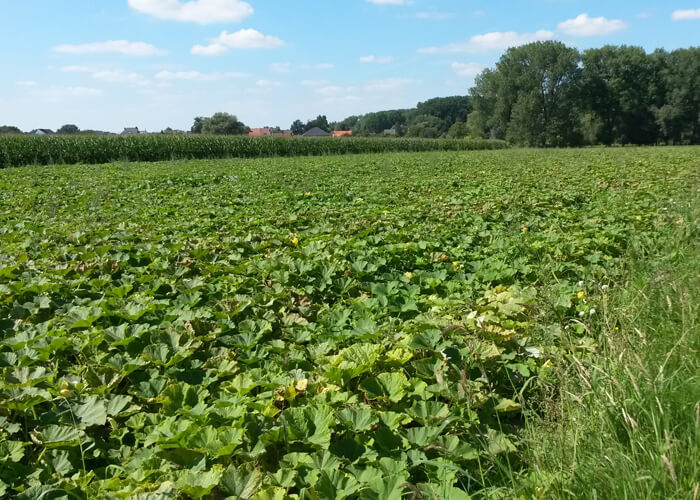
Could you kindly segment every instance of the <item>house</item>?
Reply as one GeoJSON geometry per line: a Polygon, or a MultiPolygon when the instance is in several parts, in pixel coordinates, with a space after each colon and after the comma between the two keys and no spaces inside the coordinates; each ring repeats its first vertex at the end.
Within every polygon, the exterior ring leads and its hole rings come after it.
{"type": "Polygon", "coordinates": [[[352,131],[348,130],[346,131],[333,131],[333,134],[332,134],[334,138],[347,137],[351,137],[352,135],[352,131]]]}
{"type": "Polygon", "coordinates": [[[290,137],[293,135],[292,134],[291,130],[282,130],[284,131],[277,132],[273,132],[272,135],[274,137],[290,137]]]}
{"type": "Polygon", "coordinates": [[[397,131],[394,129],[386,129],[383,131],[383,135],[387,136],[388,135],[395,136],[397,135],[397,131]]]}
{"type": "Polygon", "coordinates": [[[122,131],[121,135],[137,135],[141,134],[137,126],[132,128],[124,128],[123,133],[122,131]]]}
{"type": "Polygon", "coordinates": [[[271,136],[272,134],[272,129],[270,128],[254,128],[249,131],[248,135],[251,137],[264,137],[271,136]]]}
{"type": "Polygon", "coordinates": [[[303,137],[329,137],[332,135],[318,127],[315,127],[303,134],[303,137]]]}
{"type": "Polygon", "coordinates": [[[36,129],[29,132],[29,135],[43,136],[44,135],[54,135],[53,131],[49,129],[36,129]]]}

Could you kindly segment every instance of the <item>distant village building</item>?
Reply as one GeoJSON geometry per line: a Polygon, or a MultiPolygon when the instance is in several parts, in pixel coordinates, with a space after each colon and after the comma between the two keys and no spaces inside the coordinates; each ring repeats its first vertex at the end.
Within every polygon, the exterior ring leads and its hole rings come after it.
{"type": "Polygon", "coordinates": [[[284,131],[276,132],[272,132],[272,136],[275,137],[292,137],[292,134],[291,130],[282,130],[284,131]]]}
{"type": "Polygon", "coordinates": [[[260,137],[271,136],[272,134],[272,129],[270,128],[254,128],[249,131],[248,135],[252,137],[260,137]]]}
{"type": "Polygon", "coordinates": [[[395,136],[397,135],[397,131],[394,129],[385,129],[383,132],[384,136],[389,135],[395,136]]]}
{"type": "Polygon", "coordinates": [[[56,134],[52,130],[48,129],[36,129],[29,132],[29,135],[43,136],[44,135],[52,135],[56,134]]]}
{"type": "Polygon", "coordinates": [[[123,133],[122,131],[121,135],[138,135],[142,133],[142,132],[139,131],[138,127],[134,127],[130,128],[124,128],[123,133]]]}
{"type": "Polygon", "coordinates": [[[330,134],[324,130],[318,127],[315,127],[303,134],[303,137],[329,137],[332,135],[330,134]]]}
{"type": "Polygon", "coordinates": [[[348,131],[333,131],[333,134],[332,134],[334,138],[345,137],[351,137],[352,135],[352,131],[348,131]]]}

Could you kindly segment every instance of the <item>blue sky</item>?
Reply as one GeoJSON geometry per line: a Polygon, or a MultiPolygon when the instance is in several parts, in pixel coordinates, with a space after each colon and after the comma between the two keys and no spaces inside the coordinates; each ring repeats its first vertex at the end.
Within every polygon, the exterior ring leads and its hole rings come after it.
{"type": "Polygon", "coordinates": [[[73,122],[80,127],[116,131],[130,125],[157,132],[166,127],[189,129],[194,116],[208,116],[220,110],[234,113],[249,126],[278,125],[287,128],[296,117],[305,120],[325,113],[331,121],[375,110],[412,106],[429,97],[466,94],[479,70],[492,65],[506,47],[534,40],[557,39],[582,49],[607,44],[641,45],[649,51],[661,46],[667,49],[700,45],[700,1],[616,0],[491,0],[247,0],[1,0],[0,5],[0,65],[5,76],[0,80],[0,124],[16,125],[23,129],[54,128],[73,122]]]}

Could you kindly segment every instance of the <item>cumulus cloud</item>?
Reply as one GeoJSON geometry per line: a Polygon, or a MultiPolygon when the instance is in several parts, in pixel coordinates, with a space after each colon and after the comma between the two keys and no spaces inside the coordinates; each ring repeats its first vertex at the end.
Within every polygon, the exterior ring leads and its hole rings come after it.
{"type": "Polygon", "coordinates": [[[125,40],[115,40],[111,41],[97,42],[73,45],[67,44],[56,46],[53,50],[57,52],[72,54],[92,54],[113,53],[131,56],[145,56],[162,55],[166,52],[150,44],[142,42],[132,42],[125,40]]]}
{"type": "Polygon", "coordinates": [[[626,29],[628,25],[624,21],[613,19],[608,19],[604,17],[597,17],[593,18],[584,13],[573,19],[567,20],[558,25],[558,30],[566,35],[583,37],[588,36],[605,36],[626,29]]]}
{"type": "Polygon", "coordinates": [[[482,72],[484,68],[481,64],[470,62],[469,63],[453,62],[451,65],[452,69],[460,76],[473,77],[477,75],[482,72]]]}
{"type": "Polygon", "coordinates": [[[472,36],[470,39],[464,42],[451,43],[446,45],[421,48],[418,52],[424,54],[470,53],[480,53],[504,50],[508,48],[523,45],[531,42],[538,41],[550,40],[554,38],[554,32],[546,30],[540,30],[533,33],[501,32],[494,32],[472,36]]]}
{"type": "Polygon", "coordinates": [[[370,55],[366,56],[360,57],[360,62],[365,63],[369,63],[384,64],[391,63],[394,59],[390,56],[381,56],[370,55]]]}
{"type": "Polygon", "coordinates": [[[700,19],[700,9],[690,9],[688,10],[677,10],[672,13],[672,19],[676,21],[681,20],[696,20],[700,19]]]}
{"type": "Polygon", "coordinates": [[[284,42],[279,38],[265,35],[254,29],[243,29],[231,34],[224,30],[218,37],[210,39],[210,45],[196,45],[191,49],[191,53],[195,55],[212,56],[221,55],[226,53],[231,49],[271,49],[283,46],[284,42]]]}
{"type": "Polygon", "coordinates": [[[239,22],[251,16],[254,12],[251,4],[238,0],[197,0],[182,2],[178,0],[129,0],[129,6],[136,11],[161,19],[202,24],[207,24],[225,22],[239,22]]]}

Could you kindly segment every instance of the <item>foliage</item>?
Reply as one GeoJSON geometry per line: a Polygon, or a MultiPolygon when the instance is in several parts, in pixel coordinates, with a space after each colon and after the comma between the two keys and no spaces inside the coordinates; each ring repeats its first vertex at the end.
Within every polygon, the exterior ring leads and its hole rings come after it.
{"type": "Polygon", "coordinates": [[[249,128],[239,121],[236,116],[226,113],[219,112],[214,114],[212,117],[204,119],[201,125],[201,134],[218,135],[244,135],[248,133],[249,128]]]}
{"type": "Polygon", "coordinates": [[[49,137],[9,136],[0,138],[0,168],[35,164],[80,163],[94,164],[115,161],[158,161],[178,159],[206,159],[210,158],[292,156],[371,153],[413,151],[450,151],[496,149],[506,148],[506,144],[500,141],[472,140],[461,140],[379,139],[350,138],[342,141],[329,139],[320,141],[297,138],[265,137],[236,137],[189,135],[159,135],[140,136],[53,136],[49,137]]]}
{"type": "Polygon", "coordinates": [[[575,146],[581,144],[653,144],[661,142],[675,144],[698,144],[700,140],[700,50],[696,47],[668,52],[660,49],[648,55],[642,47],[612,46],[586,50],[581,53],[558,42],[536,42],[506,51],[494,68],[486,70],[476,78],[475,85],[470,91],[473,107],[467,121],[470,136],[502,139],[528,146],[575,146]]]}
{"type": "Polygon", "coordinates": [[[616,279],[630,241],[649,242],[679,226],[674,201],[695,197],[699,168],[697,148],[578,151],[487,151],[310,158],[207,161],[6,169],[0,174],[0,488],[5,496],[19,498],[402,498],[466,498],[494,485],[502,462],[520,470],[522,413],[556,384],[555,371],[571,352],[597,352],[593,329],[605,297],[598,285],[616,279]]]}
{"type": "Polygon", "coordinates": [[[4,126],[0,126],[0,134],[20,134],[23,132],[17,127],[13,126],[3,125],[4,126]]]}
{"type": "Polygon", "coordinates": [[[67,124],[65,125],[64,125],[58,129],[57,134],[68,135],[72,134],[76,134],[80,132],[80,130],[76,125],[72,124],[67,124]]]}

